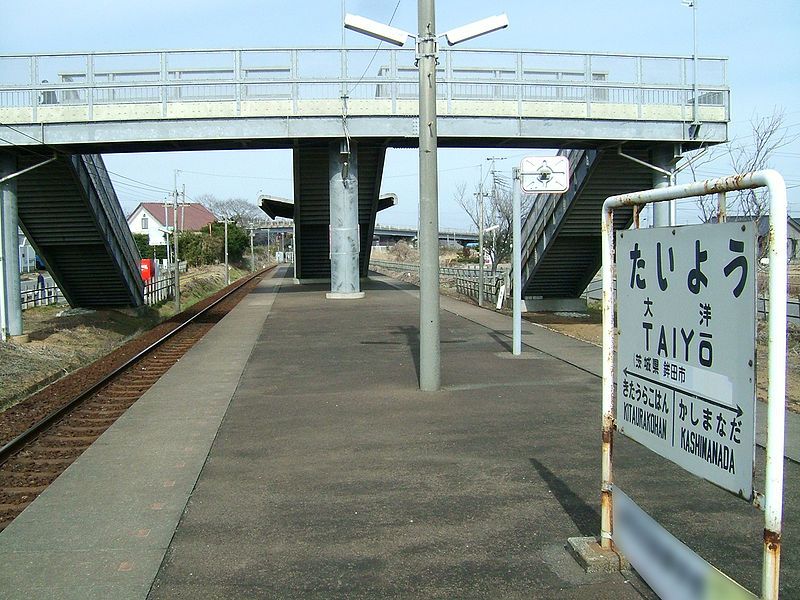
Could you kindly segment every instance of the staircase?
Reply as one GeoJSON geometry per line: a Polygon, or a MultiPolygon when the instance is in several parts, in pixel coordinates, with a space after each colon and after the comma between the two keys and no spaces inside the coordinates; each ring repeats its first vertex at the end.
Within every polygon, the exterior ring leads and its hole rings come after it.
{"type": "MultiPolygon", "coordinates": [[[[19,225],[72,307],[109,307],[140,306],[143,302],[143,283],[139,269],[139,254],[102,159],[101,155],[60,155],[57,160],[20,176],[17,183],[19,225]]],[[[39,162],[38,156],[20,155],[19,169],[25,168],[39,162]]]]}
{"type": "MultiPolygon", "coordinates": [[[[541,194],[536,196],[523,228],[522,267],[523,298],[578,298],[601,267],[601,217],[603,201],[610,196],[652,188],[652,170],[618,155],[616,149],[599,150],[591,149],[562,151],[570,160],[570,189],[564,194],[541,194]]],[[[630,226],[633,215],[632,209],[615,210],[614,229],[623,229],[630,226]]],[[[625,152],[642,160],[648,160],[647,148],[631,149],[626,146],[625,152]]]]}
{"type": "Polygon", "coordinates": [[[386,149],[385,144],[377,144],[363,141],[358,144],[358,156],[359,186],[358,190],[359,204],[360,247],[359,264],[360,275],[362,278],[367,276],[377,213],[379,209],[379,200],[386,149]]]}
{"type": "Polygon", "coordinates": [[[323,141],[299,145],[294,151],[294,173],[295,277],[300,280],[330,278],[329,233],[330,218],[329,203],[328,141],[323,141]]]}
{"type": "MultiPolygon", "coordinates": [[[[329,247],[330,206],[329,175],[329,139],[296,145],[294,157],[294,187],[295,253],[295,277],[300,280],[329,279],[331,275],[329,247]]],[[[358,171],[358,214],[360,241],[359,268],[362,278],[367,275],[378,204],[386,148],[385,144],[365,141],[356,144],[358,171]]]]}

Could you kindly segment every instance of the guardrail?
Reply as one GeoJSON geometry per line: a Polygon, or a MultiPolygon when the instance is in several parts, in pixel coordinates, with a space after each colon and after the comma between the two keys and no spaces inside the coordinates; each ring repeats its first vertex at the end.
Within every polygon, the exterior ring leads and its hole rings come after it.
{"type": "MultiPolygon", "coordinates": [[[[55,105],[86,106],[91,120],[93,109],[116,104],[149,104],[155,111],[146,118],[167,118],[171,104],[204,101],[234,101],[239,115],[243,105],[251,101],[285,101],[288,110],[295,111],[303,100],[340,100],[345,96],[355,112],[361,100],[384,100],[387,114],[406,114],[397,105],[419,97],[414,49],[278,48],[37,54],[33,55],[0,54],[0,109],[32,109],[33,122],[38,122],[37,111],[55,105]]],[[[609,118],[600,105],[625,106],[626,118],[647,118],[652,107],[668,105],[681,108],[674,116],[678,120],[691,120],[693,103],[692,56],[679,56],[565,52],[441,49],[437,78],[439,99],[450,109],[452,103],[461,100],[511,101],[518,104],[514,116],[525,116],[524,103],[565,103],[576,108],[584,104],[583,117],[609,118]]],[[[698,58],[698,103],[701,108],[713,107],[723,108],[713,120],[728,121],[729,91],[727,84],[727,59],[713,57],[698,58]]]]}

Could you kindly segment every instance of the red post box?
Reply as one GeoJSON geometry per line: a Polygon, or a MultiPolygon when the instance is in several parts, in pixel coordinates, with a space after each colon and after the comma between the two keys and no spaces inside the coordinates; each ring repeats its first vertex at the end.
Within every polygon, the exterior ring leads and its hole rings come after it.
{"type": "Polygon", "coordinates": [[[153,259],[141,259],[140,264],[140,271],[143,281],[148,282],[154,275],[154,268],[153,259]]]}

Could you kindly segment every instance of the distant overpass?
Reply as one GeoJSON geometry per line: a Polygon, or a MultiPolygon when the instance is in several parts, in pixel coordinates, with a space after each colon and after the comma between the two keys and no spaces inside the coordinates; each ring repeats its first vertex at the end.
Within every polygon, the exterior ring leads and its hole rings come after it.
{"type": "MultiPolygon", "coordinates": [[[[416,240],[418,236],[418,229],[415,228],[375,225],[374,237],[378,239],[378,245],[389,245],[401,240],[408,241],[416,240]]],[[[454,230],[440,229],[439,234],[439,238],[440,244],[445,243],[458,244],[464,246],[470,243],[478,243],[478,233],[460,230],[454,230]]]]}
{"type": "MultiPolygon", "coordinates": [[[[399,241],[413,242],[418,236],[418,230],[412,227],[392,226],[375,224],[373,235],[373,244],[376,240],[379,245],[390,245],[399,241]]],[[[440,229],[439,236],[440,243],[456,243],[462,245],[478,242],[478,233],[474,232],[452,229],[440,229]]],[[[277,234],[293,233],[294,228],[293,223],[280,222],[267,223],[257,229],[277,234]]],[[[265,206],[264,198],[270,198],[269,204],[273,204],[278,199],[273,197],[261,196],[260,206],[265,206]]],[[[291,207],[292,201],[279,199],[286,204],[291,207]]],[[[280,216],[273,211],[267,214],[271,217],[280,216]]]]}

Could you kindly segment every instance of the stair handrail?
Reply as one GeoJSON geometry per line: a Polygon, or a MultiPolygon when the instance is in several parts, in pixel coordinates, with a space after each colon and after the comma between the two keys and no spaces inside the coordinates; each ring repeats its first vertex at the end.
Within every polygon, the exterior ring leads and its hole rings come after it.
{"type": "Polygon", "coordinates": [[[101,155],[97,154],[79,155],[83,166],[87,171],[108,217],[114,220],[117,229],[123,233],[119,237],[121,244],[127,252],[129,260],[138,265],[139,252],[132,237],[124,235],[124,232],[129,231],[129,227],[107,170],[101,155]]]}

